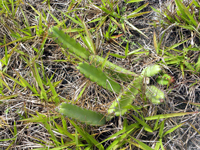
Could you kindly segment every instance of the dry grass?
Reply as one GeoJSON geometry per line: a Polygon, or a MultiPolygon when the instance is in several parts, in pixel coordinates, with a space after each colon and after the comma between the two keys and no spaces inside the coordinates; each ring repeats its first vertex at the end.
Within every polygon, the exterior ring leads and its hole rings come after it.
{"type": "MultiPolygon", "coordinates": [[[[1,14],[0,29],[0,42],[3,42],[4,36],[6,36],[6,44],[16,40],[12,35],[11,29],[14,33],[18,33],[22,37],[28,36],[20,30],[27,27],[24,17],[25,15],[29,26],[34,26],[39,25],[39,18],[37,13],[30,6],[39,12],[47,15],[46,23],[43,20],[44,30],[43,34],[36,35],[35,27],[31,29],[31,39],[27,40],[20,40],[7,45],[8,55],[12,50],[12,48],[19,44],[14,52],[9,59],[5,72],[12,77],[17,79],[20,75],[28,82],[38,88],[38,84],[33,75],[31,67],[35,63],[44,65],[46,76],[50,77],[55,74],[51,82],[62,81],[56,88],[57,93],[63,98],[70,100],[75,100],[83,87],[87,84],[85,91],[80,99],[75,103],[79,106],[105,114],[114,99],[116,95],[104,89],[81,75],[76,68],[77,59],[67,53],[48,37],[40,54],[34,51],[33,47],[41,51],[41,47],[48,29],[51,26],[56,25],[55,20],[47,13],[50,12],[60,21],[67,18],[62,15],[60,11],[66,12],[70,5],[72,10],[68,15],[74,17],[76,13],[87,24],[87,28],[95,30],[92,36],[97,50],[97,54],[105,56],[109,51],[116,54],[122,54],[128,40],[131,44],[129,51],[139,48],[139,44],[143,46],[143,51],[149,51],[149,56],[144,53],[130,56],[125,59],[121,59],[109,56],[110,61],[129,70],[133,71],[137,73],[141,73],[142,69],[148,65],[154,64],[162,58],[155,53],[153,41],[153,34],[154,30],[158,36],[164,29],[159,27],[155,28],[149,24],[155,17],[153,12],[143,16],[130,19],[130,22],[140,29],[148,36],[148,39],[138,33],[127,26],[127,33],[123,33],[122,29],[117,28],[115,33],[121,32],[123,38],[117,38],[110,41],[106,41],[103,35],[107,31],[110,20],[107,20],[99,29],[95,29],[96,23],[87,23],[91,20],[99,17],[105,14],[94,5],[101,5],[101,1],[80,1],[71,6],[72,1],[53,1],[47,2],[30,0],[21,2],[13,18],[12,15],[1,14]],[[24,58],[28,60],[30,64],[25,63],[24,58]],[[65,60],[60,63],[54,60],[65,60]],[[122,41],[124,37],[127,41],[122,41]]],[[[4,75],[2,79],[12,90],[11,92],[6,88],[2,91],[5,96],[16,95],[14,98],[0,99],[0,140],[7,139],[11,140],[0,141],[0,149],[16,149],[16,150],[41,148],[44,146],[50,149],[58,146],[52,138],[52,132],[59,142],[63,139],[66,143],[72,139],[57,131],[55,126],[55,122],[62,127],[62,122],[61,115],[56,112],[54,103],[45,101],[34,95],[32,91],[28,88],[23,88],[18,85],[8,77],[4,75]],[[45,116],[44,119],[30,119],[32,115],[38,116],[38,113],[45,116]],[[19,121],[22,119],[29,119],[28,121],[19,121]],[[52,127],[50,132],[47,128],[52,127]]],[[[174,77],[175,81],[172,85],[168,87],[158,85],[153,77],[150,83],[156,85],[165,92],[166,97],[165,104],[157,105],[150,104],[148,109],[140,110],[144,117],[160,114],[176,113],[181,112],[196,112],[200,109],[190,103],[200,103],[200,98],[199,73],[194,74],[189,70],[185,70],[185,77],[182,76],[182,72],[178,66],[174,65],[163,65],[163,69],[174,77]]],[[[190,125],[193,125],[199,132],[199,114],[170,118],[165,121],[165,131],[170,129],[181,123],[185,122],[185,124],[170,134],[163,138],[163,144],[166,149],[180,150],[193,149],[200,149],[200,138],[198,132],[190,125]]],[[[136,122],[131,114],[138,115],[135,111],[122,117],[115,117],[104,126],[98,127],[89,126],[78,122],[77,123],[83,129],[96,138],[100,142],[122,129],[125,118],[129,125],[136,122]]],[[[170,46],[183,40],[180,34],[186,39],[190,38],[190,33],[179,28],[174,28],[166,31],[166,34],[163,40],[163,45],[170,46]]],[[[158,131],[151,133],[142,129],[132,133],[130,136],[138,139],[142,142],[153,148],[159,139],[158,131]]],[[[68,132],[75,134],[76,130],[65,117],[68,132]]],[[[149,1],[150,6],[159,8],[160,4],[164,6],[164,0],[162,3],[149,1]]],[[[138,7],[132,4],[128,4],[126,12],[131,12],[138,7]]],[[[68,18],[66,27],[79,27],[68,18]]],[[[197,51],[190,54],[195,62],[198,58],[199,52],[197,51]]],[[[114,141],[114,138],[103,143],[104,148],[108,147],[114,141]]],[[[1,47],[0,55],[2,59],[5,55],[5,47],[1,47]]],[[[141,96],[133,103],[141,106],[141,96]]],[[[126,149],[131,149],[128,141],[122,146],[126,149]]],[[[122,1],[118,1],[120,9],[126,4],[122,1]]],[[[75,33],[68,33],[72,37],[79,35],[76,31],[75,33]]],[[[155,121],[147,122],[152,128],[155,121]]],[[[79,37],[78,42],[85,46],[79,37]]],[[[70,149],[75,149],[73,142],[70,149]]],[[[148,6],[144,11],[152,9],[148,6]]],[[[133,145],[132,149],[137,149],[133,145]]],[[[200,44],[196,41],[196,45],[200,44]]],[[[42,75],[41,68],[40,75],[42,75]]]]}

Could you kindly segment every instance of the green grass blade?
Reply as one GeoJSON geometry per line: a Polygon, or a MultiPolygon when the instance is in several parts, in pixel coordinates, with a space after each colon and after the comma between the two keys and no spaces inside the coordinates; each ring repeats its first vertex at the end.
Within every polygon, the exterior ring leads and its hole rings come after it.
{"type": "Polygon", "coordinates": [[[189,123],[194,130],[200,135],[200,131],[193,125],[189,123]]]}
{"type": "Polygon", "coordinates": [[[161,145],[160,146],[160,142],[157,142],[154,150],[159,150],[161,145]]]}
{"type": "MultiPolygon", "coordinates": [[[[109,146],[106,150],[109,150],[118,149],[118,148],[128,142],[126,140],[127,138],[131,133],[137,129],[138,125],[136,122],[134,125],[133,123],[133,128],[130,129],[127,128],[130,128],[130,126],[126,128],[128,129],[129,130],[123,130],[126,131],[121,133],[125,133],[123,134],[114,140],[109,146]]],[[[110,137],[116,138],[115,137],[117,136],[113,136],[117,134],[115,134],[110,137]]],[[[117,132],[120,133],[120,132],[121,131],[117,132]]],[[[107,141],[107,140],[108,139],[104,140],[107,141]]]]}
{"type": "Polygon", "coordinates": [[[118,58],[126,58],[126,56],[123,56],[118,54],[110,53],[110,55],[115,57],[118,58]]]}
{"type": "Polygon", "coordinates": [[[80,128],[71,120],[69,120],[71,123],[76,129],[80,134],[89,144],[93,144],[100,150],[104,150],[104,149],[103,145],[98,142],[89,134],[85,131],[81,130],[81,128],[80,128]]]}
{"type": "Polygon", "coordinates": [[[184,61],[184,63],[188,70],[189,69],[191,71],[195,72],[196,71],[190,63],[186,61],[184,61]]]}
{"type": "Polygon", "coordinates": [[[90,51],[94,54],[96,54],[95,47],[93,41],[91,37],[92,37],[84,21],[82,21],[77,15],[76,17],[79,21],[79,23],[80,21],[84,29],[84,31],[86,35],[85,39],[85,43],[90,51]]]}
{"type": "Polygon", "coordinates": [[[138,129],[140,127],[139,123],[136,123],[132,124],[128,126],[125,128],[124,128],[116,133],[112,135],[100,143],[103,143],[109,140],[124,134],[129,133],[129,131],[133,132],[131,131],[138,129]]]}
{"type": "Polygon", "coordinates": [[[75,129],[75,137],[76,149],[77,150],[80,148],[79,143],[77,131],[77,129],[75,129]]]}
{"type": "Polygon", "coordinates": [[[163,133],[165,120],[161,122],[161,124],[159,132],[159,137],[162,138],[163,138],[163,133]]]}
{"type": "MultiPolygon", "coordinates": [[[[168,49],[173,50],[175,49],[173,48],[175,48],[188,41],[189,40],[185,40],[185,41],[175,44],[168,48],[168,49]]],[[[180,50],[180,52],[181,52],[181,51],[180,50]]]]}
{"type": "MultiPolygon", "coordinates": [[[[59,132],[60,133],[65,135],[72,139],[72,141],[75,141],[75,137],[70,133],[69,134],[68,130],[63,127],[62,127],[59,125],[53,120],[54,124],[55,124],[56,128],[59,132]]],[[[66,120],[65,121],[66,123],[66,120]]]]}
{"type": "Polygon", "coordinates": [[[132,18],[133,18],[144,15],[145,14],[150,13],[150,11],[146,11],[148,12],[135,13],[136,14],[133,13],[132,15],[128,15],[127,18],[127,19],[132,18]]]}
{"type": "Polygon", "coordinates": [[[20,76],[20,79],[19,79],[23,85],[23,87],[28,87],[31,91],[39,96],[39,92],[38,94],[37,90],[34,90],[36,89],[32,87],[24,78],[20,76]]]}
{"type": "MultiPolygon", "coordinates": [[[[139,144],[138,148],[140,148],[144,150],[153,150],[153,149],[142,142],[132,137],[130,138],[132,138],[139,144]]],[[[135,146],[137,146],[136,144],[135,146]]]]}
{"type": "Polygon", "coordinates": [[[31,36],[31,31],[30,27],[29,22],[27,19],[27,17],[26,17],[22,8],[20,8],[21,10],[21,12],[24,18],[25,22],[24,22],[26,26],[28,31],[27,35],[31,36]]]}
{"type": "Polygon", "coordinates": [[[129,48],[129,42],[127,42],[125,50],[125,56],[129,55],[128,54],[129,48]]]}
{"type": "Polygon", "coordinates": [[[132,115],[138,123],[142,125],[144,127],[144,131],[145,130],[148,132],[153,132],[153,131],[149,125],[144,122],[146,121],[141,120],[137,117],[134,115],[132,115]]]}
{"type": "Polygon", "coordinates": [[[159,54],[159,48],[161,47],[158,47],[156,36],[156,33],[154,31],[153,39],[154,47],[156,51],[157,54],[159,54]]]}
{"type": "Polygon", "coordinates": [[[12,91],[8,85],[9,84],[5,83],[0,77],[0,84],[2,84],[10,91],[12,91]]]}
{"type": "Polygon", "coordinates": [[[181,17],[185,17],[182,19],[186,18],[184,19],[188,19],[188,17],[190,21],[196,28],[198,24],[197,22],[190,13],[187,7],[179,0],[175,0],[175,2],[177,6],[181,13],[181,17]]]}
{"type": "Polygon", "coordinates": [[[76,24],[82,27],[83,29],[83,26],[81,22],[76,20],[76,19],[68,15],[66,14],[68,13],[63,13],[62,11],[60,12],[66,16],[66,17],[70,19],[76,24]]]}
{"type": "Polygon", "coordinates": [[[47,10],[48,12],[58,25],[61,25],[62,24],[51,12],[47,10]]]}
{"type": "Polygon", "coordinates": [[[144,36],[148,39],[148,38],[144,33],[134,26],[129,22],[127,20],[123,20],[134,30],[135,30],[144,36]]]}
{"type": "Polygon", "coordinates": [[[51,128],[51,125],[49,123],[47,117],[45,121],[44,120],[44,125],[48,132],[51,136],[50,140],[51,138],[54,142],[56,146],[56,147],[61,145],[61,143],[59,142],[51,128]]]}
{"type": "Polygon", "coordinates": [[[144,1],[145,0],[131,0],[126,3],[132,3],[144,1]]]}
{"type": "Polygon", "coordinates": [[[143,12],[139,14],[141,15],[137,15],[137,13],[146,7],[149,3],[147,3],[141,6],[135,10],[130,14],[127,16],[128,19],[131,18],[142,15],[150,12],[143,12]]]}
{"type": "Polygon", "coordinates": [[[10,76],[4,72],[0,71],[1,74],[3,74],[12,80],[19,85],[23,87],[27,87],[25,86],[24,85],[24,84],[20,82],[16,79],[10,76]]]}
{"type": "Polygon", "coordinates": [[[106,57],[103,61],[101,66],[101,70],[103,70],[104,66],[105,68],[106,62],[109,62],[107,60],[109,56],[109,52],[108,52],[106,57]]]}
{"type": "Polygon", "coordinates": [[[154,131],[158,129],[158,124],[160,119],[157,119],[154,127],[153,130],[154,131]]]}
{"type": "Polygon", "coordinates": [[[17,128],[16,121],[14,121],[14,137],[18,136],[17,135],[17,128]]]}
{"type": "Polygon", "coordinates": [[[87,84],[86,84],[81,91],[78,96],[75,103],[80,99],[85,90],[87,86],[87,84]]]}
{"type": "Polygon", "coordinates": [[[38,15],[39,17],[41,15],[43,22],[44,20],[47,24],[48,22],[47,21],[38,10],[36,10],[30,3],[29,5],[38,15]]]}
{"type": "Polygon", "coordinates": [[[0,97],[0,101],[8,100],[19,96],[17,95],[12,95],[8,96],[4,96],[0,97]]]}
{"type": "Polygon", "coordinates": [[[177,113],[165,114],[152,116],[146,117],[145,120],[155,120],[159,118],[160,119],[167,119],[168,118],[182,116],[192,114],[197,114],[200,112],[184,112],[182,113],[177,113]]]}
{"type": "Polygon", "coordinates": [[[58,94],[57,93],[54,86],[53,85],[49,79],[48,78],[48,82],[53,96],[56,96],[55,98],[54,99],[55,104],[58,105],[60,102],[59,98],[57,97],[58,94]]]}
{"type": "Polygon", "coordinates": [[[128,53],[127,56],[133,55],[134,54],[138,54],[136,53],[143,49],[143,47],[142,47],[140,48],[139,48],[128,53]]]}
{"type": "Polygon", "coordinates": [[[167,135],[168,134],[173,132],[184,124],[186,123],[181,123],[183,124],[180,124],[174,127],[167,131],[163,134],[163,137],[167,135]]]}

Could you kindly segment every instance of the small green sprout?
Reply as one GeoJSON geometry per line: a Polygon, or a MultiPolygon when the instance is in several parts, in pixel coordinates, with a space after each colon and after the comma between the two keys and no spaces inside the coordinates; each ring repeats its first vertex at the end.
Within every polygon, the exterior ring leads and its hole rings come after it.
{"type": "Polygon", "coordinates": [[[171,76],[167,74],[163,74],[163,75],[158,77],[156,80],[158,84],[163,85],[170,85],[174,80],[172,76],[171,78],[171,76]]]}

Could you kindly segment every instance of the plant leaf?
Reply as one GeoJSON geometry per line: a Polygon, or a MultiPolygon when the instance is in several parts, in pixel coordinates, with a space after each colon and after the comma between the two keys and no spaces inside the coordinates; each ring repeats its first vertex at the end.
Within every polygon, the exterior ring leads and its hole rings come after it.
{"type": "Polygon", "coordinates": [[[92,81],[97,83],[99,85],[109,90],[109,91],[119,93],[121,91],[121,87],[117,82],[113,81],[113,79],[107,77],[105,73],[104,75],[104,72],[99,68],[94,67],[93,65],[89,65],[88,63],[79,63],[79,66],[76,68],[83,74],[92,81]]]}
{"type": "Polygon", "coordinates": [[[54,38],[57,43],[61,45],[61,47],[65,48],[65,49],[69,48],[68,51],[72,53],[75,53],[76,56],[83,58],[87,60],[89,59],[90,52],[88,51],[84,48],[72,38],[68,35],[63,32],[65,31],[60,30],[57,26],[53,27],[49,30],[50,36],[54,38]]]}
{"type": "Polygon", "coordinates": [[[78,106],[66,103],[62,103],[59,107],[59,112],[62,114],[67,115],[65,116],[70,117],[79,121],[84,122],[87,124],[94,125],[104,125],[106,120],[103,114],[100,114],[96,112],[82,108],[78,107],[78,106]]]}
{"type": "Polygon", "coordinates": [[[161,69],[159,65],[150,65],[152,66],[148,66],[144,69],[143,70],[141,74],[142,75],[145,77],[149,77],[153,76],[157,74],[161,71],[161,69]]]}

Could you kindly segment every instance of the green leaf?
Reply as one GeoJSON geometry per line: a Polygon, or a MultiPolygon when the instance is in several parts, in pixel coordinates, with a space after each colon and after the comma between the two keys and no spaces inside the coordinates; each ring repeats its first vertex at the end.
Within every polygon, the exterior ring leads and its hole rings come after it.
{"type": "Polygon", "coordinates": [[[191,24],[195,26],[196,28],[198,24],[197,22],[190,13],[187,7],[179,0],[175,0],[175,2],[177,6],[181,13],[179,16],[182,17],[184,21],[188,22],[190,24],[191,21],[191,24]],[[188,20],[190,21],[187,21],[188,20]]]}
{"type": "Polygon", "coordinates": [[[54,38],[57,43],[61,45],[61,47],[65,48],[65,49],[69,48],[68,51],[75,54],[77,56],[83,58],[87,60],[89,59],[90,52],[88,51],[84,48],[72,38],[69,35],[65,34],[65,32],[61,30],[57,27],[55,27],[57,26],[53,27],[49,30],[50,36],[54,38]]]}
{"type": "Polygon", "coordinates": [[[174,127],[167,131],[163,134],[163,137],[167,135],[168,134],[173,132],[184,124],[186,123],[181,123],[183,124],[180,124],[174,127]]]}
{"type": "Polygon", "coordinates": [[[61,102],[60,101],[58,97],[58,95],[55,89],[55,88],[49,79],[47,77],[49,85],[52,93],[53,95],[54,96],[55,96],[53,99],[56,105],[57,105],[61,102]]]}
{"type": "Polygon", "coordinates": [[[163,74],[165,75],[160,76],[156,79],[157,83],[161,85],[169,85],[170,84],[170,80],[173,78],[169,75],[167,74],[163,74]]]}
{"type": "Polygon", "coordinates": [[[185,61],[184,62],[184,63],[188,70],[189,69],[191,71],[195,71],[195,70],[191,64],[189,62],[185,61]]]}
{"type": "Polygon", "coordinates": [[[142,75],[145,77],[149,77],[153,76],[157,74],[161,71],[161,69],[159,65],[150,65],[152,66],[148,66],[144,69],[143,70],[141,74],[142,75]]]}
{"type": "Polygon", "coordinates": [[[89,60],[94,62],[98,64],[104,64],[104,66],[110,70],[121,73],[131,75],[136,75],[135,73],[125,69],[115,64],[114,64],[107,60],[102,57],[101,57],[97,55],[91,55],[89,58],[89,60]]]}
{"type": "Polygon", "coordinates": [[[65,116],[70,117],[79,121],[84,122],[87,124],[94,125],[104,125],[106,120],[106,119],[103,114],[100,114],[96,112],[82,108],[78,107],[78,106],[66,103],[62,103],[59,107],[59,112],[62,114],[67,115],[65,116]]]}
{"type": "Polygon", "coordinates": [[[146,124],[144,120],[140,120],[139,118],[134,115],[132,115],[138,123],[142,125],[144,127],[144,131],[145,130],[148,132],[153,132],[153,131],[149,125],[147,124],[146,124]]]}
{"type": "Polygon", "coordinates": [[[90,65],[87,63],[79,63],[79,66],[77,66],[77,69],[88,78],[92,81],[95,82],[99,85],[109,90],[109,91],[119,93],[121,90],[121,86],[116,82],[105,74],[104,73],[101,69],[97,67],[97,68],[92,65],[90,65]]]}
{"type": "Polygon", "coordinates": [[[135,130],[139,128],[140,128],[140,124],[139,123],[136,123],[132,124],[128,126],[125,128],[124,128],[116,133],[113,134],[109,137],[100,143],[103,143],[112,139],[118,137],[125,135],[127,135],[127,133],[130,133],[135,130]]]}
{"type": "Polygon", "coordinates": [[[149,11],[147,12],[137,13],[146,7],[149,3],[147,3],[141,6],[135,10],[130,14],[127,16],[128,19],[131,18],[143,15],[144,14],[149,13],[149,11]]]}
{"type": "Polygon", "coordinates": [[[147,98],[154,104],[161,104],[159,103],[164,102],[165,96],[164,97],[164,92],[163,92],[156,87],[152,85],[153,86],[147,86],[146,92],[145,93],[147,98]]]}
{"type": "Polygon", "coordinates": [[[153,150],[153,149],[142,142],[132,137],[130,138],[132,138],[139,144],[138,147],[139,148],[143,149],[144,150],[153,150]]]}
{"type": "Polygon", "coordinates": [[[104,142],[105,142],[109,139],[111,139],[111,137],[114,138],[116,138],[109,146],[106,150],[109,150],[118,149],[118,148],[128,142],[126,141],[128,140],[126,140],[129,135],[131,135],[132,132],[139,128],[139,127],[138,123],[135,123],[131,125],[126,128],[124,128],[120,131],[115,134],[111,135],[110,137],[103,141],[104,142]],[[121,133],[122,135],[119,135],[121,133]],[[117,136],[118,134],[119,136],[117,136]]]}
{"type": "Polygon", "coordinates": [[[155,49],[157,54],[159,54],[159,48],[161,47],[158,47],[156,36],[156,35],[155,31],[153,37],[154,47],[155,49]]]}
{"type": "Polygon", "coordinates": [[[165,120],[161,122],[161,124],[159,132],[159,137],[162,138],[163,138],[163,133],[165,120]]]}
{"type": "Polygon", "coordinates": [[[143,47],[142,47],[140,48],[139,48],[128,53],[127,56],[133,55],[134,54],[138,54],[136,53],[143,49],[143,47]]]}
{"type": "Polygon", "coordinates": [[[36,63],[34,63],[34,70],[33,74],[35,75],[35,78],[41,90],[41,95],[39,96],[41,96],[46,100],[48,100],[48,98],[45,90],[43,85],[42,80],[40,76],[37,68],[36,63]]]}
{"type": "Polygon", "coordinates": [[[9,100],[13,98],[18,97],[18,95],[11,95],[7,96],[2,96],[0,97],[0,101],[9,100]]]}
{"type": "Polygon", "coordinates": [[[127,20],[123,20],[134,30],[135,30],[144,36],[148,39],[148,38],[144,33],[134,26],[129,22],[127,20]]]}

